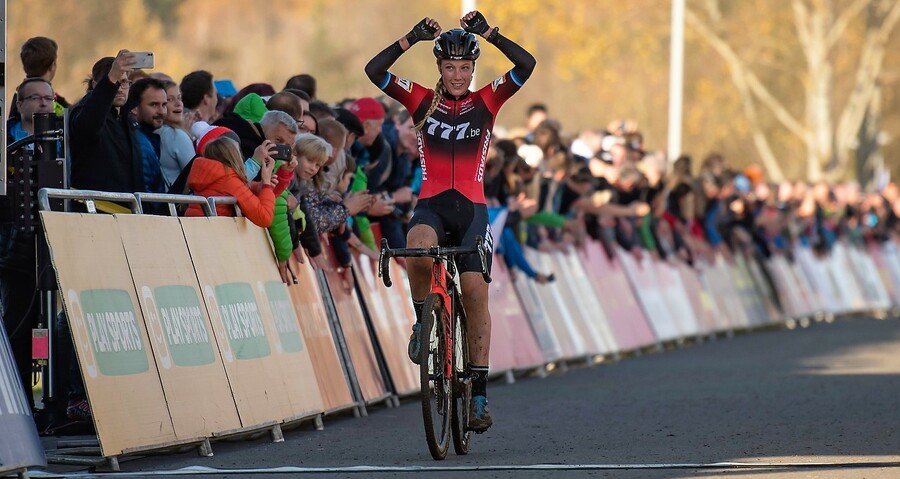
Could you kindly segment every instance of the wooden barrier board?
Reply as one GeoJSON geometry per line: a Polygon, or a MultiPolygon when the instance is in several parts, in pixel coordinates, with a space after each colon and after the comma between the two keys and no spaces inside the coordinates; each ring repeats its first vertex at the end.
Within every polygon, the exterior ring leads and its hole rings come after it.
{"type": "Polygon", "coordinates": [[[118,455],[127,449],[145,447],[173,442],[177,439],[141,310],[116,222],[114,216],[52,212],[43,211],[41,215],[50,249],[79,364],[90,404],[102,454],[106,456],[118,455]]]}
{"type": "Polygon", "coordinates": [[[407,350],[409,337],[415,317],[405,277],[399,273],[401,269],[394,260],[391,260],[391,276],[393,284],[391,288],[385,287],[382,279],[377,277],[377,265],[369,257],[355,257],[354,262],[360,287],[373,324],[376,330],[383,354],[397,394],[408,395],[420,391],[419,367],[409,360],[407,350]]]}
{"type": "Polygon", "coordinates": [[[323,408],[327,411],[346,408],[355,404],[337,351],[315,271],[309,263],[300,264],[291,256],[290,261],[291,267],[298,279],[298,284],[289,286],[288,291],[298,315],[298,323],[309,352],[323,404],[323,408]]]}
{"type": "Polygon", "coordinates": [[[238,428],[242,425],[206,309],[203,304],[198,281],[179,220],[173,217],[134,215],[122,215],[115,217],[140,303],[177,438],[182,439],[210,436],[214,433],[238,428]]]}
{"type": "MultiPolygon", "coordinates": [[[[251,260],[247,250],[255,248],[264,238],[266,232],[242,218],[216,217],[212,218],[180,218],[193,263],[203,292],[203,296],[229,379],[243,428],[277,421],[295,416],[280,364],[281,356],[273,347],[276,331],[271,326],[273,321],[258,292],[256,271],[275,269],[271,259],[263,263],[251,260]]],[[[292,380],[304,381],[299,375],[292,380]]],[[[265,280],[269,280],[270,274],[265,274],[265,280]]]]}
{"type": "Polygon", "coordinates": [[[324,272],[344,336],[359,386],[365,402],[377,401],[385,397],[388,393],[387,387],[384,382],[377,360],[373,345],[373,341],[367,328],[366,321],[355,291],[351,285],[344,285],[342,279],[336,270],[338,266],[330,247],[324,247],[323,252],[332,267],[324,272]],[[352,288],[347,291],[346,286],[352,288]]]}

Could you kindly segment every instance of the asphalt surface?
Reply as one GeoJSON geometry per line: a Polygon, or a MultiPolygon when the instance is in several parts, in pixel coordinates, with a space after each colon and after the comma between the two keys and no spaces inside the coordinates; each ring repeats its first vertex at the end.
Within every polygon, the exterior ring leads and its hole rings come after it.
{"type": "Polygon", "coordinates": [[[406,478],[424,476],[431,478],[579,478],[583,477],[662,478],[714,477],[745,478],[900,478],[900,320],[863,318],[816,324],[807,329],[756,332],[591,367],[573,368],[544,378],[522,377],[513,384],[492,383],[488,390],[495,426],[486,433],[475,437],[469,456],[450,456],[443,462],[432,461],[424,441],[420,406],[414,399],[403,400],[400,407],[371,406],[368,417],[327,416],[324,431],[314,431],[310,425],[286,432],[283,444],[264,440],[212,444],[215,456],[203,459],[194,453],[122,459],[122,471],[161,473],[185,467],[200,466],[227,469],[264,469],[286,466],[313,468],[392,466],[408,470],[352,472],[247,472],[207,475],[200,477],[406,478]],[[752,463],[759,467],[693,467],[720,462],[752,463]],[[840,464],[814,468],[791,466],[798,463],[840,464]],[[520,469],[475,469],[509,465],[520,469]],[[545,464],[543,471],[520,468],[545,464]]]}

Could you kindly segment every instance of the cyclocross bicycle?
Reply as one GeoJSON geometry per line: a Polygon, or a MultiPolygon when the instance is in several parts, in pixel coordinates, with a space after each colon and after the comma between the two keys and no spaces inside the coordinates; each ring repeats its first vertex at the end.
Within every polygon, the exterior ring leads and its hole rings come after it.
{"type": "Polygon", "coordinates": [[[379,273],[386,287],[391,287],[389,264],[390,257],[430,257],[434,260],[430,292],[424,301],[419,338],[421,399],[426,439],[432,457],[437,460],[445,459],[448,451],[452,431],[454,450],[459,455],[468,454],[471,435],[467,422],[471,414],[470,408],[472,384],[466,370],[469,355],[466,331],[466,315],[462,303],[462,294],[455,260],[458,255],[478,254],[481,262],[483,279],[488,283],[492,280],[487,270],[486,253],[482,237],[477,237],[475,247],[442,247],[389,249],[386,239],[382,239],[379,263],[379,273]]]}

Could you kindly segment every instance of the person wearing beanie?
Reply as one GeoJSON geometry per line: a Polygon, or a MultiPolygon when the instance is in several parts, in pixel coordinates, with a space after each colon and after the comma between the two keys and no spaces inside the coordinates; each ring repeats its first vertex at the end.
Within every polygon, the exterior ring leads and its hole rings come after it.
{"type": "Polygon", "coordinates": [[[208,143],[222,136],[226,136],[231,138],[236,141],[240,141],[238,135],[231,130],[227,128],[219,126],[213,126],[209,125],[204,122],[196,122],[193,131],[199,133],[196,148],[196,154],[202,156],[204,155],[204,149],[208,143]]]}
{"type": "MultiPolygon", "coordinates": [[[[277,169],[277,175],[274,179],[275,161],[271,155],[275,145],[266,139],[254,154],[262,160],[261,182],[250,182],[243,167],[244,160],[241,155],[238,143],[230,130],[214,128],[203,137],[207,140],[201,148],[202,155],[194,159],[187,180],[187,185],[194,194],[205,197],[222,196],[234,196],[244,216],[253,223],[267,229],[273,222],[275,206],[275,198],[283,192],[291,181],[293,165],[287,163],[277,169]]],[[[217,209],[217,216],[235,216],[234,205],[218,204],[217,209]]],[[[205,216],[199,204],[191,204],[186,211],[185,216],[205,216]]]]}

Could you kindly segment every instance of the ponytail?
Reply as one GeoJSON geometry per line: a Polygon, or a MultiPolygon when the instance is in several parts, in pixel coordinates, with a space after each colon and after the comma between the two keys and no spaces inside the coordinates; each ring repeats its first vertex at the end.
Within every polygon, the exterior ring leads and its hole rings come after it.
{"type": "Polygon", "coordinates": [[[444,90],[443,80],[439,78],[435,87],[434,92],[434,97],[430,106],[425,115],[421,121],[415,124],[414,128],[417,132],[422,130],[426,121],[433,113],[436,109],[440,102],[442,98],[444,90]]]}

